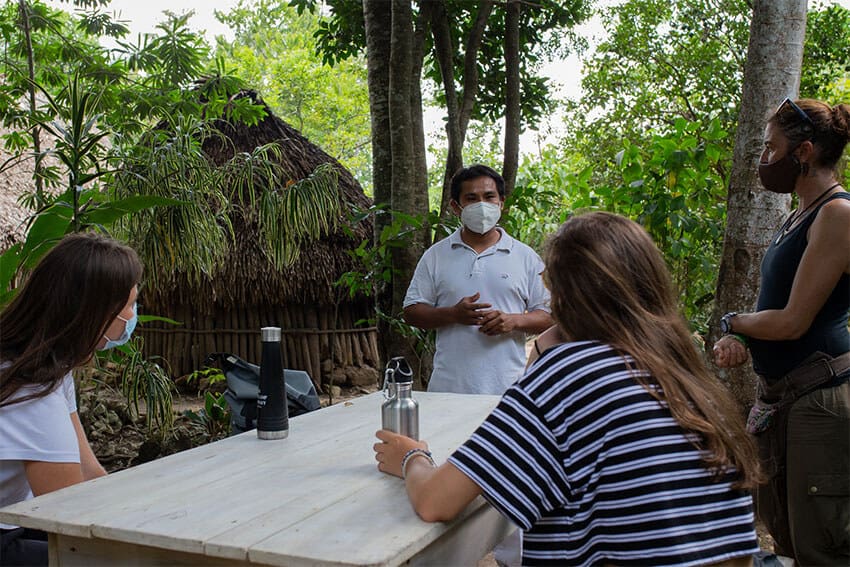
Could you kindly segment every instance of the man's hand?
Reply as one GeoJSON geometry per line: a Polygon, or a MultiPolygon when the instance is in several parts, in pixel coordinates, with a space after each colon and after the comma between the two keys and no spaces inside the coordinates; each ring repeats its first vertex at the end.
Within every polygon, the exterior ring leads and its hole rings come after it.
{"type": "Polygon", "coordinates": [[[505,313],[496,310],[482,312],[481,321],[479,331],[488,335],[493,336],[509,333],[516,329],[517,325],[517,315],[505,313]]]}
{"type": "Polygon", "coordinates": [[[484,313],[480,310],[485,310],[490,308],[492,304],[486,303],[477,303],[481,293],[477,292],[471,296],[463,297],[453,308],[455,321],[459,324],[470,325],[482,325],[484,313]]]}
{"type": "Polygon", "coordinates": [[[747,361],[748,357],[748,349],[738,340],[730,335],[726,335],[719,339],[715,344],[713,348],[715,363],[719,368],[729,368],[739,366],[747,361]]]}

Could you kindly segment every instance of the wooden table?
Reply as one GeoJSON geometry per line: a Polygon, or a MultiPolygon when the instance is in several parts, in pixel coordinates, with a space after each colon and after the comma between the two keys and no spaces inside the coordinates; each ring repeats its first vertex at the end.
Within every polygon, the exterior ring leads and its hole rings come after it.
{"type": "MultiPolygon", "coordinates": [[[[374,432],[380,428],[380,392],[291,419],[289,438],[282,440],[258,440],[254,430],[1,509],[0,521],[48,531],[51,565],[239,565],[258,564],[294,566],[343,565],[473,565],[514,528],[479,496],[453,523],[426,523],[418,518],[409,503],[401,479],[377,472],[373,454],[374,432]]],[[[499,397],[415,392],[420,405],[420,432],[439,462],[468,437],[498,402],[499,397]]]]}

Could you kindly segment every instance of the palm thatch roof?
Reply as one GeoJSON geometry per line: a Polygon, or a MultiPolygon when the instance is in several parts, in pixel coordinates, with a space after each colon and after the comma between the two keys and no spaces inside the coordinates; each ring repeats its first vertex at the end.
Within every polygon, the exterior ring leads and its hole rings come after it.
{"type": "MultiPolygon", "coordinates": [[[[231,215],[235,240],[226,262],[213,276],[197,284],[178,276],[170,289],[145,289],[145,301],[153,305],[181,305],[192,304],[203,312],[212,313],[214,303],[217,309],[253,305],[280,305],[286,303],[309,303],[334,304],[343,294],[333,285],[346,271],[363,270],[346,251],[356,248],[365,239],[371,239],[373,229],[371,219],[344,230],[348,218],[339,218],[337,229],[323,237],[304,243],[297,261],[281,270],[275,269],[261,248],[256,221],[245,220],[241,215],[231,215]]],[[[224,164],[238,153],[249,153],[259,146],[275,142],[280,148],[279,163],[289,176],[285,186],[308,177],[322,164],[331,164],[336,171],[343,211],[370,206],[371,202],[356,179],[334,158],[312,143],[294,128],[276,116],[254,91],[244,90],[237,97],[250,97],[253,103],[265,106],[266,116],[254,126],[218,120],[213,124],[227,139],[212,137],[204,141],[203,150],[216,165],[224,164]]],[[[146,266],[146,270],[156,270],[157,266],[146,266]]]]}

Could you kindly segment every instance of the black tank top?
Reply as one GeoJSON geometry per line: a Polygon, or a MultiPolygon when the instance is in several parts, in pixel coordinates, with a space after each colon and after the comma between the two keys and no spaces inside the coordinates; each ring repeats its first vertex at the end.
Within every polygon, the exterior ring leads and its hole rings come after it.
{"type": "MultiPolygon", "coordinates": [[[[850,313],[850,276],[844,273],[805,334],[796,340],[774,341],[751,339],[749,343],[755,371],[770,381],[778,379],[797,366],[807,357],[817,350],[834,357],[850,350],[850,334],[848,330],[848,317],[850,313]]],[[[828,202],[836,198],[850,200],[850,193],[840,192],[827,198],[795,228],[777,240],[782,233],[782,229],[774,236],[761,264],[761,287],[757,304],[757,311],[783,308],[787,305],[795,275],[808,243],[807,234],[821,208],[828,202]]]]}

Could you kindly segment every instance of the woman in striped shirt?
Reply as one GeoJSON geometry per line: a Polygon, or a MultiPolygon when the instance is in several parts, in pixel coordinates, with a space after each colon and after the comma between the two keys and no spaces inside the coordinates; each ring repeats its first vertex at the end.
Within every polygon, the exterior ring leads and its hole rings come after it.
{"type": "Polygon", "coordinates": [[[415,511],[426,521],[449,521],[479,494],[523,530],[523,565],[749,565],[758,549],[749,490],[761,480],[755,450],[742,425],[735,400],[706,367],[679,312],[665,261],[646,232],[636,223],[611,213],[593,212],[569,219],[549,242],[544,277],[552,295],[552,313],[565,341],[544,351],[522,379],[506,392],[496,409],[447,462],[437,468],[424,443],[381,430],[375,448],[379,471],[402,477],[415,511]]]}

